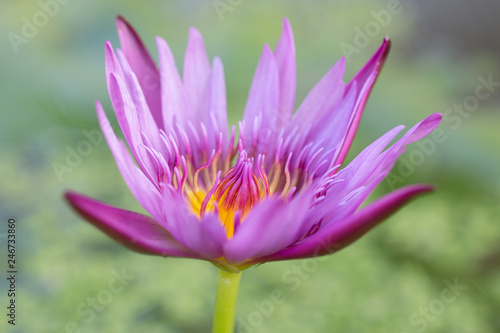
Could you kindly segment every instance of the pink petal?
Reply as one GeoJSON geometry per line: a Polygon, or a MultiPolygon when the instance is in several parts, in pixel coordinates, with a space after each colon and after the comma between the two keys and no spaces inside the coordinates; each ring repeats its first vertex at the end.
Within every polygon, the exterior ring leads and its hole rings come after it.
{"type": "MultiPolygon", "coordinates": [[[[306,139],[309,142],[313,142],[318,146],[323,148],[323,152],[316,157],[316,162],[311,165],[311,169],[315,169],[316,166],[326,160],[328,163],[323,165],[316,173],[321,174],[334,166],[335,156],[339,152],[341,143],[344,139],[345,131],[345,126],[341,126],[346,123],[346,121],[352,112],[357,97],[354,92],[350,92],[345,95],[343,99],[335,105],[331,111],[323,115],[323,117],[313,122],[310,130],[306,139]]],[[[317,151],[313,150],[308,156],[309,157],[317,151]]]]}
{"type": "Polygon", "coordinates": [[[245,126],[244,134],[245,140],[245,147],[250,151],[257,149],[258,153],[266,150],[270,137],[277,134],[276,128],[273,128],[272,123],[277,118],[279,107],[279,76],[277,64],[273,54],[267,43],[264,48],[252,82],[243,118],[245,126]]]}
{"type": "Polygon", "coordinates": [[[130,94],[130,98],[133,102],[135,107],[139,129],[144,133],[147,133],[148,140],[153,143],[153,148],[159,149],[160,145],[160,136],[158,127],[151,113],[142,90],[136,76],[132,71],[127,60],[121,51],[117,50],[118,57],[121,64],[128,92],[130,94]]]}
{"type": "Polygon", "coordinates": [[[414,126],[401,138],[389,148],[383,151],[386,146],[401,130],[403,126],[397,127],[387,133],[366,148],[347,166],[335,176],[343,181],[337,183],[328,190],[324,201],[313,208],[310,212],[307,219],[312,223],[321,222],[319,230],[287,250],[281,251],[285,259],[304,257],[317,254],[319,242],[337,246],[337,249],[341,249],[360,237],[370,229],[388,216],[414,196],[419,193],[431,190],[429,185],[412,185],[391,193],[357,212],[355,212],[371,192],[390,171],[398,157],[404,152],[404,146],[422,138],[429,134],[438,126],[442,116],[438,114],[432,114],[414,126]]]}
{"type": "Polygon", "coordinates": [[[333,224],[330,227],[322,229],[316,233],[306,238],[301,242],[289,248],[283,250],[273,255],[260,259],[261,261],[294,259],[319,256],[335,252],[354,242],[378,224],[386,219],[409,201],[417,195],[434,190],[430,185],[417,184],[402,188],[387,195],[370,204],[341,223],[333,224]]]}
{"type": "Polygon", "coordinates": [[[405,140],[401,142],[405,145],[407,145],[417,141],[423,138],[433,132],[442,120],[442,114],[438,113],[434,113],[427,117],[422,121],[418,123],[411,129],[408,132],[408,133],[404,136],[405,140]]]}
{"type": "Polygon", "coordinates": [[[164,128],[170,128],[174,123],[175,118],[183,124],[192,119],[192,112],[187,102],[187,99],[179,73],[176,67],[173,55],[167,43],[162,38],[158,37],[156,38],[159,55],[161,86],[162,112],[164,124],[164,128]]]}
{"type": "Polygon", "coordinates": [[[404,151],[405,146],[423,138],[434,130],[439,124],[442,118],[441,114],[437,113],[429,116],[414,126],[401,138],[389,148],[382,153],[383,145],[388,143],[387,140],[391,135],[387,137],[388,134],[399,130],[401,126],[394,129],[366,148],[356,157],[351,162],[345,169],[348,170],[344,178],[348,179],[347,185],[352,186],[358,186],[361,184],[366,183],[368,178],[374,173],[384,169],[393,164],[404,151]],[[377,168],[375,167],[381,165],[377,168]]]}
{"type": "MultiPolygon", "coordinates": [[[[373,175],[386,171],[389,161],[385,161],[381,155],[383,151],[387,146],[398,134],[405,126],[399,126],[386,133],[362,151],[350,164],[333,176],[335,182],[326,192],[324,200],[313,207],[310,212],[310,217],[311,223],[321,222],[321,226],[325,226],[329,220],[337,221],[339,216],[343,216],[341,211],[345,212],[346,208],[344,202],[349,198],[348,203],[353,205],[352,195],[369,184],[373,184],[373,175]],[[332,217],[325,221],[328,216],[332,217]]],[[[362,202],[356,201],[354,206],[354,210],[358,208],[362,202]]],[[[397,157],[390,160],[393,163],[397,157]]],[[[373,185],[369,187],[373,190],[373,185]]]]}
{"type": "MultiPolygon", "coordinates": [[[[343,109],[345,104],[350,100],[343,101],[345,90],[345,84],[342,80],[345,68],[345,59],[341,58],[324,76],[314,87],[308,94],[289,123],[285,128],[283,138],[293,138],[292,142],[284,144],[281,150],[281,159],[290,152],[299,152],[307,143],[312,143],[317,146],[324,146],[323,155],[332,153],[330,148],[335,146],[336,142],[328,137],[326,141],[321,138],[323,132],[327,136],[337,135],[342,130],[338,128],[338,124],[327,117],[335,117],[339,108],[343,109]]],[[[319,156],[314,163],[322,163],[324,159],[319,156]]],[[[315,154],[317,149],[311,149],[310,153],[315,154]]],[[[298,153],[294,153],[294,159],[298,156],[298,153]]],[[[293,159],[292,164],[297,162],[293,159]]],[[[302,157],[307,160],[307,156],[302,157]]]]}
{"type": "Polygon", "coordinates": [[[146,211],[148,211],[153,217],[158,217],[159,209],[159,205],[161,201],[161,197],[157,188],[135,164],[126,147],[125,144],[117,139],[112,128],[100,103],[96,101],[96,106],[97,114],[100,126],[106,140],[124,180],[134,196],[146,211]]]}
{"type": "Polygon", "coordinates": [[[164,213],[165,218],[158,221],[167,228],[178,241],[186,247],[195,252],[205,259],[211,259],[221,257],[223,253],[222,248],[227,239],[226,233],[217,215],[212,214],[208,214],[201,220],[189,210],[182,195],[172,194],[166,194],[164,200],[164,213]]]}
{"type": "MultiPolygon", "coordinates": [[[[143,143],[138,117],[138,112],[135,107],[135,103],[132,99],[124,81],[124,78],[119,76],[114,73],[111,73],[108,78],[108,82],[110,91],[110,97],[119,123],[126,140],[136,160],[140,167],[152,181],[156,179],[155,174],[155,167],[147,153],[140,147],[143,143]]],[[[153,139],[154,132],[152,136],[153,139]]]]}
{"type": "Polygon", "coordinates": [[[277,122],[278,131],[287,124],[293,112],[295,100],[296,82],[296,72],[295,47],[293,34],[291,26],[287,18],[283,18],[283,23],[282,34],[274,52],[275,57],[279,72],[279,112],[277,122]]]}
{"type": "MultiPolygon", "coordinates": [[[[133,130],[138,129],[137,118],[135,112],[131,112],[128,107],[132,104],[131,100],[124,101],[118,84],[116,79],[112,79],[112,77],[119,77],[123,81],[123,72],[120,64],[114,52],[112,44],[109,41],[105,43],[105,59],[106,79],[109,95],[119,123],[126,140],[132,148],[134,145],[131,128],[132,126],[133,130]]],[[[135,143],[139,144],[141,141],[135,143]]]]}
{"type": "Polygon", "coordinates": [[[217,57],[215,57],[213,63],[213,67],[211,75],[210,90],[209,119],[206,124],[209,138],[209,149],[217,149],[218,137],[219,133],[222,133],[223,140],[224,154],[228,151],[229,135],[227,115],[226,87],[225,85],[224,72],[221,60],[217,57]]]}
{"type": "Polygon", "coordinates": [[[161,106],[160,83],[160,77],[157,67],[136,31],[122,16],[117,16],[116,23],[121,46],[126,57],[131,67],[137,78],[153,117],[158,127],[162,128],[163,124],[161,106]]]}
{"type": "MultiPolygon", "coordinates": [[[[144,153],[140,147],[143,142],[141,132],[141,124],[145,129],[150,130],[149,126],[154,126],[146,119],[147,115],[147,110],[136,108],[141,107],[139,99],[134,100],[128,88],[124,71],[113,50],[111,43],[107,41],[105,48],[106,80],[110,97],[118,122],[126,140],[134,156],[142,169],[152,171],[152,166],[146,153],[144,153]]],[[[135,83],[129,82],[133,85],[131,90],[137,92],[141,90],[135,83]]],[[[151,132],[151,138],[158,143],[159,139],[154,140],[155,133],[151,132]]]]}
{"type": "Polygon", "coordinates": [[[385,38],[381,46],[369,61],[351,81],[347,87],[346,92],[347,93],[352,89],[361,89],[359,93],[356,105],[351,115],[346,132],[344,141],[334,164],[335,165],[342,163],[350,147],[356,133],[358,125],[362,115],[363,110],[373,86],[384,64],[389,52],[391,44],[389,38],[385,38]]]}
{"type": "Polygon", "coordinates": [[[362,151],[359,155],[355,157],[351,163],[335,175],[336,179],[342,179],[329,189],[324,200],[311,210],[318,218],[322,220],[322,227],[325,227],[332,223],[336,223],[342,219],[346,213],[354,212],[368,196],[369,194],[390,171],[398,158],[405,150],[405,146],[415,141],[412,140],[420,139],[432,132],[438,125],[441,118],[441,114],[433,114],[417,124],[409,130],[406,134],[390,147],[384,151],[386,147],[401,130],[404,126],[399,126],[390,131],[385,134],[362,151]],[[356,199],[349,198],[356,193],[356,199]]]}
{"type": "Polygon", "coordinates": [[[200,257],[184,247],[165,229],[161,226],[153,219],[147,216],[133,212],[120,209],[110,206],[91,198],[72,192],[68,192],[64,194],[68,201],[75,210],[85,219],[106,234],[118,242],[132,250],[146,254],[165,256],[178,257],[198,258],[200,257]]]}
{"type": "Polygon", "coordinates": [[[224,255],[228,262],[236,264],[242,263],[247,260],[264,256],[271,254],[295,242],[298,238],[302,229],[304,218],[308,210],[312,196],[310,192],[295,198],[287,204],[282,198],[273,197],[266,199],[253,209],[238,228],[234,235],[224,247],[224,255]]]}
{"type": "Polygon", "coordinates": [[[299,107],[290,124],[291,128],[296,127],[302,128],[306,125],[311,123],[318,122],[322,119],[324,115],[331,111],[344,96],[345,88],[345,84],[342,79],[345,69],[345,58],[341,58],[314,87],[309,93],[299,107]]]}
{"type": "Polygon", "coordinates": [[[195,28],[191,27],[189,31],[189,36],[187,48],[185,55],[183,77],[184,87],[191,107],[195,115],[203,121],[206,121],[206,112],[209,89],[210,77],[210,63],[205,48],[202,36],[195,28]]]}

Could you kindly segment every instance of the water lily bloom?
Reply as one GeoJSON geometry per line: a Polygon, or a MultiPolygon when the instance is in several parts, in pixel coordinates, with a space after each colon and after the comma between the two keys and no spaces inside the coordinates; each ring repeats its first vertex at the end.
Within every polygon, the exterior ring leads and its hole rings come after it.
{"type": "Polygon", "coordinates": [[[216,57],[210,62],[200,33],[194,28],[190,29],[182,76],[178,73],[170,47],[163,39],[157,38],[158,66],[154,63],[136,31],[120,16],[116,22],[122,48],[115,51],[109,40],[105,45],[105,62],[107,86],[112,104],[126,143],[117,138],[100,103],[95,103],[99,123],[122,176],[132,193],[149,215],[123,210],[73,192],[66,193],[67,200],[88,221],[120,243],[137,252],[168,257],[183,257],[207,260],[226,271],[236,273],[258,263],[325,255],[339,250],[352,243],[417,195],[431,190],[432,186],[420,184],[403,187],[361,207],[371,192],[388,174],[405,147],[431,133],[441,121],[441,114],[432,114],[414,126],[391,145],[404,126],[395,127],[369,145],[347,165],[342,165],[354,137],[367,99],[389,52],[390,42],[387,38],[363,68],[346,84],[343,80],[345,60],[341,58],[313,88],[294,113],[296,81],[295,48],[290,23],[284,18],[282,34],[274,50],[265,44],[252,82],[242,121],[229,128],[227,121],[225,80],[221,60],[216,57]]]}

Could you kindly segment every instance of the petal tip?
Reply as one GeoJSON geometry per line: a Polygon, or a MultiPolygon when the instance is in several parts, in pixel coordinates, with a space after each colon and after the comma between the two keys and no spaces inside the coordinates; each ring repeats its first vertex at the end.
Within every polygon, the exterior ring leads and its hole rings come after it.
{"type": "Polygon", "coordinates": [[[81,203],[82,199],[89,199],[91,198],[87,198],[83,195],[78,193],[71,190],[66,190],[63,195],[67,202],[69,203],[71,207],[80,213],[84,212],[81,208],[81,203]]]}
{"type": "Polygon", "coordinates": [[[413,193],[420,193],[431,192],[435,192],[437,189],[438,188],[434,185],[430,184],[414,184],[409,186],[413,188],[413,193]]]}
{"type": "Polygon", "coordinates": [[[290,22],[287,17],[283,17],[283,21],[282,30],[284,32],[291,33],[292,31],[291,23],[290,22]]]}
{"type": "Polygon", "coordinates": [[[73,198],[75,195],[76,194],[72,191],[68,190],[63,193],[63,197],[68,201],[71,202],[73,198]]]}
{"type": "Polygon", "coordinates": [[[385,63],[391,49],[392,43],[389,37],[385,37],[382,44],[380,48],[380,54],[378,58],[377,65],[375,71],[380,72],[380,71],[385,63]]]}
{"type": "Polygon", "coordinates": [[[265,43],[263,47],[263,53],[265,53],[267,55],[273,55],[273,53],[268,43],[265,43]]]}
{"type": "Polygon", "coordinates": [[[434,113],[429,117],[434,117],[432,118],[436,121],[441,121],[443,117],[443,114],[441,113],[434,113]]]}
{"type": "Polygon", "coordinates": [[[113,51],[113,49],[112,42],[109,40],[107,40],[104,45],[105,45],[105,51],[113,51]]]}
{"type": "Polygon", "coordinates": [[[128,25],[128,23],[126,19],[121,15],[117,15],[117,16],[115,20],[116,25],[119,26],[128,25]]]}
{"type": "Polygon", "coordinates": [[[197,28],[193,26],[190,26],[189,29],[189,36],[192,37],[200,38],[201,36],[201,34],[197,28]]]}
{"type": "Polygon", "coordinates": [[[137,34],[135,30],[131,24],[121,15],[117,15],[116,19],[115,20],[115,24],[119,33],[126,32],[130,33],[136,37],[137,37],[137,34]]]}

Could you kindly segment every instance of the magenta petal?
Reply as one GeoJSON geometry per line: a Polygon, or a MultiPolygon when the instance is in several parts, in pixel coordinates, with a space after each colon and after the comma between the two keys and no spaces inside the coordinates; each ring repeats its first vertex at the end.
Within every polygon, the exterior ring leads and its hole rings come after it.
{"type": "Polygon", "coordinates": [[[434,131],[441,121],[442,119],[442,114],[438,113],[434,113],[427,117],[423,120],[417,124],[411,129],[410,129],[405,137],[404,144],[407,145],[415,142],[423,138],[428,135],[433,131],[434,131]]]}
{"type": "Polygon", "coordinates": [[[381,198],[370,204],[342,222],[330,225],[328,228],[324,228],[293,246],[283,250],[275,254],[262,259],[263,261],[274,260],[284,260],[302,258],[330,254],[339,250],[354,242],[378,224],[386,219],[415,196],[433,190],[431,186],[423,184],[415,184],[397,190],[381,198]]]}
{"type": "MultiPolygon", "coordinates": [[[[141,147],[143,140],[139,123],[138,116],[140,112],[136,109],[135,104],[127,88],[123,77],[118,76],[118,74],[111,73],[108,78],[110,90],[110,95],[117,118],[129,146],[136,160],[140,167],[150,179],[154,178],[150,176],[154,170],[154,168],[148,156],[141,147]]],[[[153,138],[154,133],[152,133],[151,138],[153,138]]]]}
{"type": "MultiPolygon", "coordinates": [[[[123,82],[122,87],[125,86],[122,69],[113,49],[111,42],[105,42],[105,57],[106,79],[107,86],[110,97],[118,122],[128,144],[133,150],[135,145],[141,143],[141,141],[137,142],[138,132],[138,123],[135,111],[130,109],[132,102],[130,99],[124,100],[122,96],[121,88],[118,82],[118,78],[123,82]]],[[[128,94],[126,92],[123,96],[126,98],[128,94]]]]}
{"type": "Polygon", "coordinates": [[[373,86],[384,64],[390,50],[391,43],[389,38],[385,38],[382,44],[378,50],[368,62],[351,81],[347,87],[346,92],[347,93],[352,89],[360,89],[360,90],[357,102],[352,114],[342,147],[334,164],[341,164],[347,154],[356,133],[358,125],[362,115],[363,110],[373,86]]]}
{"type": "Polygon", "coordinates": [[[182,124],[187,122],[187,121],[192,119],[192,112],[188,104],[181,78],[175,64],[175,61],[172,53],[167,43],[162,38],[158,37],[156,39],[159,56],[160,73],[161,83],[161,89],[162,111],[164,124],[164,128],[170,128],[174,123],[174,119],[180,120],[182,124]]]}
{"type": "Polygon", "coordinates": [[[189,31],[189,36],[188,43],[185,55],[183,71],[183,81],[185,90],[191,107],[195,115],[205,122],[206,114],[206,106],[209,92],[210,72],[210,63],[205,48],[202,36],[197,29],[191,27],[189,31]]]}
{"type": "Polygon", "coordinates": [[[358,208],[373,189],[386,175],[390,170],[389,166],[396,160],[398,155],[382,155],[383,151],[387,146],[398,134],[405,126],[398,126],[382,136],[367,147],[347,166],[332,176],[333,184],[329,186],[322,201],[317,204],[310,210],[309,217],[311,224],[318,223],[321,227],[325,227],[331,223],[336,223],[350,213],[352,214],[358,208]]]}
{"type": "Polygon", "coordinates": [[[404,126],[399,126],[388,132],[364,149],[350,164],[333,176],[334,183],[327,190],[323,200],[312,208],[310,214],[310,219],[319,223],[321,228],[326,228],[331,224],[339,223],[348,215],[354,213],[369,194],[390,171],[397,159],[405,150],[405,145],[422,138],[427,135],[438,126],[441,116],[440,114],[435,114],[428,117],[411,128],[406,134],[390,147],[384,151],[386,147],[401,130],[404,126]]]}
{"type": "Polygon", "coordinates": [[[91,198],[72,192],[68,192],[64,195],[71,205],[82,217],[116,241],[134,251],[146,254],[176,257],[200,258],[198,256],[183,246],[165,229],[153,219],[147,216],[137,213],[120,209],[110,206],[91,198]]]}
{"type": "Polygon", "coordinates": [[[293,130],[294,127],[303,128],[312,122],[319,121],[329,112],[332,110],[343,97],[345,92],[345,84],[342,79],[345,69],[345,58],[341,58],[332,67],[307,95],[295,114],[290,124],[293,130]]]}
{"type": "MultiPolygon", "coordinates": [[[[137,82],[132,82],[128,80],[129,86],[127,86],[126,72],[131,70],[127,67],[123,69],[114,52],[111,43],[107,42],[105,45],[105,53],[106,75],[107,84],[110,97],[118,122],[126,140],[132,152],[138,163],[143,170],[151,170],[152,168],[147,155],[141,150],[140,146],[143,142],[141,130],[150,130],[151,120],[146,120],[148,110],[141,108],[141,104],[137,96],[130,95],[135,92],[139,93],[142,90],[137,86],[137,82]],[[131,91],[127,88],[130,87],[131,91]],[[136,97],[135,101],[133,97],[136,97]]],[[[154,140],[155,132],[151,132],[150,140],[158,144],[159,139],[154,140]]],[[[158,135],[158,130],[155,134],[158,135]]]]}
{"type": "Polygon", "coordinates": [[[147,133],[148,139],[152,144],[154,148],[159,149],[160,145],[160,136],[158,126],[151,113],[143,92],[136,76],[132,70],[126,58],[120,50],[117,50],[117,55],[122,67],[124,77],[130,97],[134,104],[136,112],[139,127],[142,132],[147,133]]]}
{"type": "Polygon", "coordinates": [[[274,55],[267,44],[263,48],[262,54],[253,79],[245,109],[243,119],[245,126],[244,132],[245,146],[248,150],[257,148],[259,152],[265,150],[271,135],[277,132],[273,125],[277,117],[279,105],[279,78],[278,69],[274,55]]]}
{"type": "Polygon", "coordinates": [[[163,123],[161,109],[160,80],[159,72],[156,65],[150,55],[139,36],[132,26],[122,17],[118,15],[116,22],[121,46],[126,57],[131,67],[137,78],[153,117],[158,127],[162,129],[163,123]]]}
{"type": "Polygon", "coordinates": [[[166,194],[164,200],[164,219],[158,221],[167,228],[178,241],[186,247],[195,252],[205,259],[217,258],[222,256],[223,252],[223,246],[227,239],[226,232],[217,215],[211,214],[206,214],[201,220],[191,212],[182,196],[177,194],[166,194]]]}
{"type": "Polygon", "coordinates": [[[276,124],[278,131],[287,124],[293,112],[296,88],[296,74],[295,47],[292,29],[289,20],[285,18],[283,20],[283,25],[282,34],[274,52],[275,57],[279,72],[279,96],[280,102],[278,118],[276,124]]]}
{"type": "Polygon", "coordinates": [[[213,214],[209,214],[200,221],[196,216],[192,215],[179,219],[186,224],[178,229],[179,240],[189,248],[204,258],[208,259],[221,257],[223,254],[223,245],[227,240],[227,236],[225,230],[222,226],[218,216],[213,214]]]}
{"type": "Polygon", "coordinates": [[[335,165],[335,156],[340,151],[341,145],[344,139],[349,119],[356,101],[357,96],[353,92],[349,92],[344,97],[334,108],[313,124],[308,136],[307,135],[307,140],[314,142],[323,148],[323,152],[318,157],[318,161],[311,168],[325,160],[329,163],[317,171],[321,175],[325,170],[329,169],[335,165]]]}
{"type": "Polygon", "coordinates": [[[114,157],[119,170],[124,180],[134,196],[146,211],[148,212],[157,218],[160,208],[158,204],[160,202],[161,198],[159,191],[143,172],[135,164],[131,156],[124,143],[118,140],[100,103],[96,102],[97,115],[101,129],[109,147],[114,157]]]}
{"type": "Polygon", "coordinates": [[[249,259],[265,256],[273,253],[295,242],[301,234],[304,218],[308,210],[312,196],[309,190],[307,194],[301,195],[290,202],[286,203],[282,199],[274,197],[266,199],[253,209],[238,228],[234,235],[224,247],[224,255],[228,262],[236,264],[241,263],[249,259]]]}
{"type": "Polygon", "coordinates": [[[216,150],[218,141],[218,135],[222,132],[223,144],[223,152],[225,155],[228,149],[229,137],[229,133],[227,115],[227,110],[226,89],[224,76],[224,72],[221,60],[216,56],[213,61],[213,67],[211,75],[210,90],[209,119],[206,124],[208,132],[209,147],[216,150]]]}

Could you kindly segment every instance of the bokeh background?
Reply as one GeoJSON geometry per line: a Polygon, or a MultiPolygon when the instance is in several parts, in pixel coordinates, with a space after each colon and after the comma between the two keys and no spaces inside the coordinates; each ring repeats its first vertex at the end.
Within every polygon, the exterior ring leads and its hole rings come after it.
{"type": "Polygon", "coordinates": [[[91,152],[69,165],[66,159],[86,138],[83,131],[98,130],[93,101],[100,99],[111,116],[112,112],[105,83],[103,46],[106,39],[119,46],[114,20],[117,14],[123,15],[136,27],[156,59],[155,36],[162,36],[169,42],[180,68],[190,25],[202,31],[210,57],[220,55],[225,67],[231,124],[241,117],[253,73],[264,42],[274,47],[280,35],[282,16],[288,17],[293,26],[297,51],[298,83],[296,105],[339,57],[348,56],[346,80],[350,79],[377,48],[385,35],[392,37],[393,50],[369,100],[350,157],[397,124],[412,125],[433,111],[445,113],[440,138],[410,147],[385,183],[376,190],[375,197],[412,182],[436,183],[438,191],[414,201],[355,244],[321,262],[303,260],[266,264],[250,269],[243,274],[237,310],[237,332],[500,332],[500,148],[500,39],[497,19],[500,13],[498,1],[306,1],[251,1],[247,0],[173,1],[75,1],[68,0],[0,1],[0,208],[1,332],[210,332],[216,285],[216,268],[205,262],[144,256],[127,251],[75,215],[61,198],[64,189],[73,189],[121,207],[142,212],[123,182],[105,142],[91,145],[91,152]],[[7,325],[6,243],[7,217],[17,219],[17,241],[18,289],[16,326],[7,325]],[[285,301],[267,308],[274,289],[282,291],[285,301]],[[62,173],[54,170],[55,162],[69,167],[62,173]],[[117,275],[122,275],[122,282],[109,285],[117,275]],[[34,30],[24,27],[35,22],[34,30]]]}

